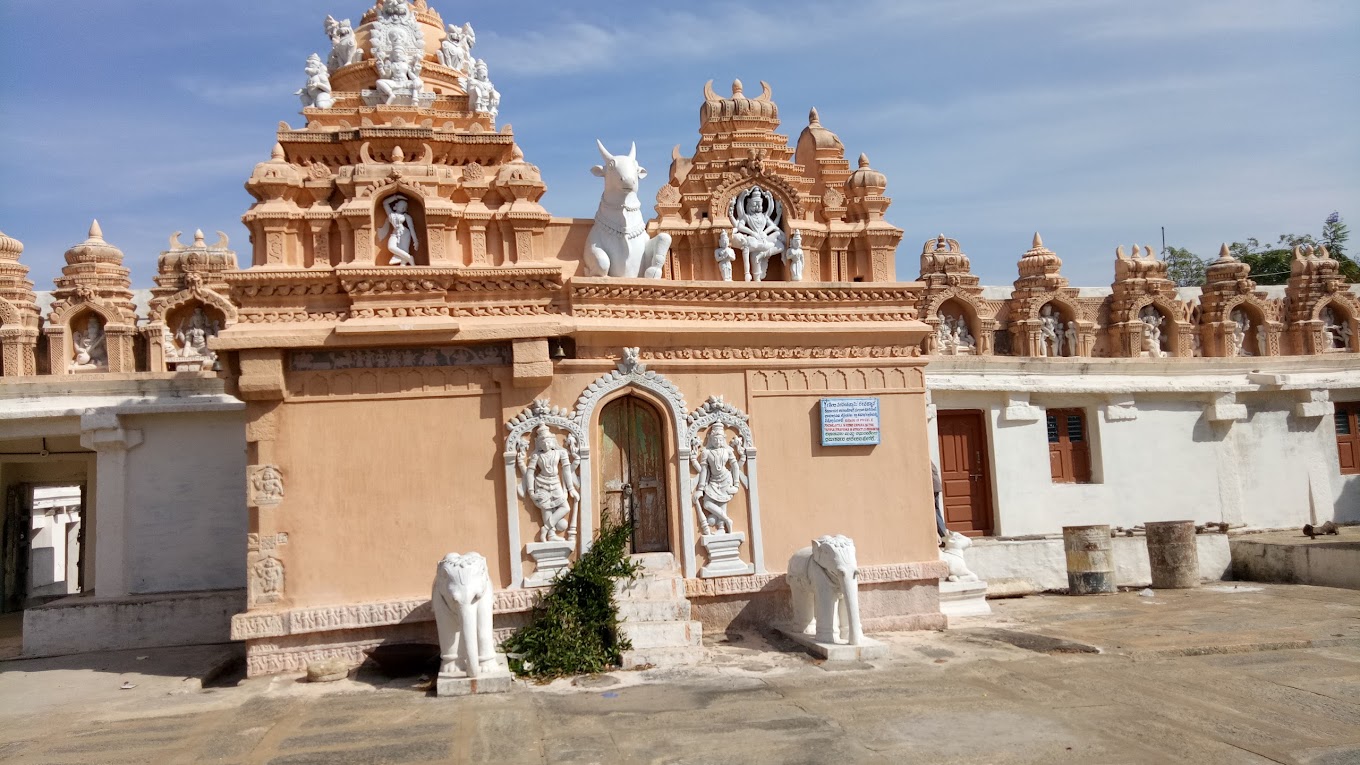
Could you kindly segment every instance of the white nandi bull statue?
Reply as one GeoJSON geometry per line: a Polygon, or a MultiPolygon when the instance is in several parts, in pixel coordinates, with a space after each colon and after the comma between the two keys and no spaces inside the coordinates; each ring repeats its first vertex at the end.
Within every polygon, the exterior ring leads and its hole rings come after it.
{"type": "Polygon", "coordinates": [[[842,535],[820,537],[793,554],[788,563],[787,580],[791,591],[794,619],[792,627],[804,634],[814,618],[816,639],[820,643],[835,644],[835,634],[852,645],[861,645],[863,638],[858,603],[858,569],[855,548],[852,540],[842,535]],[[835,628],[839,617],[839,630],[835,628]]]}
{"type": "Polygon", "coordinates": [[[963,551],[972,545],[971,541],[967,536],[955,531],[950,531],[944,539],[944,548],[940,552],[940,560],[948,564],[949,572],[945,581],[956,582],[975,582],[980,581],[979,577],[968,568],[964,558],[963,551]]]}
{"type": "Polygon", "coordinates": [[[452,552],[438,563],[432,595],[432,607],[437,625],[441,652],[440,675],[474,677],[497,670],[498,663],[492,625],[493,591],[485,558],[477,552],[461,555],[452,552]]]}
{"type": "Polygon", "coordinates": [[[632,145],[627,155],[612,156],[599,140],[596,142],[605,164],[592,167],[592,174],[605,178],[605,189],[584,249],[584,259],[588,276],[660,278],[671,244],[670,234],[661,233],[649,238],[646,233],[646,223],[641,213],[641,206],[637,193],[639,182],[648,173],[636,162],[636,144],[632,145]]]}

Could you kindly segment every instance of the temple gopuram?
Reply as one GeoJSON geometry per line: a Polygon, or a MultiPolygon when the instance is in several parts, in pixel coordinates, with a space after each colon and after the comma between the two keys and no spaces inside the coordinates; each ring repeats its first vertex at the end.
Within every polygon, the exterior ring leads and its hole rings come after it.
{"type": "Polygon", "coordinates": [[[496,636],[522,625],[537,595],[586,550],[606,517],[632,523],[631,550],[647,568],[644,616],[625,623],[628,667],[703,662],[702,634],[789,619],[789,559],[814,538],[849,537],[858,563],[857,618],[868,632],[946,628],[936,493],[947,530],[973,538],[970,560],[980,575],[1026,579],[1042,590],[1062,575],[999,539],[1048,550],[1062,526],[1182,518],[1252,529],[1359,520],[1360,299],[1326,248],[1298,248],[1287,287],[1259,287],[1225,247],[1201,288],[1177,288],[1151,248],[1114,249],[1111,286],[1073,287],[1040,234],[1017,236],[1015,284],[982,286],[960,240],[921,230],[920,273],[896,273],[904,231],[889,221],[888,178],[842,142],[814,107],[794,140],[782,128],[771,85],[694,88],[700,124],[692,153],[682,130],[650,215],[643,209],[638,182],[656,158],[601,143],[580,147],[581,171],[599,176],[601,199],[594,219],[555,217],[545,179],[500,118],[494,63],[477,58],[472,25],[444,18],[424,0],[377,0],[357,21],[326,19],[330,50],[305,62],[301,125],[282,123],[246,181],[248,243],[172,234],[150,291],[139,291],[98,223],[70,251],[52,292],[34,292],[18,241],[0,234],[0,398],[1,480],[17,495],[57,479],[83,488],[80,522],[62,551],[85,561],[58,598],[36,598],[7,583],[5,610],[23,610],[27,654],[242,640],[250,675],[301,671],[322,658],[358,665],[377,645],[434,642],[431,573],[449,551],[481,553],[493,584],[496,636]]]}

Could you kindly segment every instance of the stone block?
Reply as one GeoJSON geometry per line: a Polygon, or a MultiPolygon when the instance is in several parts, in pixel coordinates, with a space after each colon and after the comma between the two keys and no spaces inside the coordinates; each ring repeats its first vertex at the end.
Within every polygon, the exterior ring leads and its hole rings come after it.
{"type": "Polygon", "coordinates": [[[499,671],[475,677],[449,675],[442,673],[438,675],[436,683],[436,695],[441,697],[448,696],[465,696],[470,695],[509,692],[513,685],[513,677],[507,669],[500,668],[499,671]]]}
{"type": "Polygon", "coordinates": [[[708,556],[710,562],[699,570],[699,578],[713,578],[727,576],[741,576],[754,574],[754,566],[741,560],[740,549],[746,538],[745,533],[705,534],[699,539],[708,556]]]}
{"type": "Polygon", "coordinates": [[[940,611],[950,617],[978,616],[991,614],[991,610],[986,601],[988,586],[986,581],[958,582],[941,581],[939,585],[940,611]]]}
{"type": "Polygon", "coordinates": [[[815,657],[831,661],[862,661],[885,658],[889,655],[889,645],[865,636],[859,645],[852,645],[844,643],[825,643],[817,641],[815,635],[807,634],[788,626],[777,626],[777,631],[802,647],[815,657]]]}
{"type": "Polygon", "coordinates": [[[526,545],[526,550],[534,561],[535,569],[533,574],[525,578],[524,587],[541,587],[550,585],[568,566],[574,547],[573,543],[562,541],[551,541],[553,542],[531,543],[526,545]]]}

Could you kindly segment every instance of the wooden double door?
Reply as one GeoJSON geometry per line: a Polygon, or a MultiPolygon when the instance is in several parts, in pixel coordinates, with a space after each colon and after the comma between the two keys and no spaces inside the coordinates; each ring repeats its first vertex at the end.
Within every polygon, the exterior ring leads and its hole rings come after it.
{"type": "Polygon", "coordinates": [[[631,552],[638,553],[671,551],[666,475],[665,432],[658,410],[643,399],[631,395],[616,399],[605,406],[600,415],[601,439],[600,474],[602,487],[602,512],[618,520],[633,520],[631,552]]]}
{"type": "Polygon", "coordinates": [[[936,418],[940,461],[939,468],[942,486],[942,502],[947,529],[971,536],[985,536],[993,533],[993,511],[991,497],[991,483],[984,413],[979,410],[938,411],[936,418]]]}

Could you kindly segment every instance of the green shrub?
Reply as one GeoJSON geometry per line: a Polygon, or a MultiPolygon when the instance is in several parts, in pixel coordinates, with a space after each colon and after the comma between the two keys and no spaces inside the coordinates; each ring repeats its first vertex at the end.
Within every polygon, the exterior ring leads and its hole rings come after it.
{"type": "Polygon", "coordinates": [[[592,548],[569,566],[534,606],[528,622],[501,645],[510,657],[509,666],[517,675],[546,680],[561,676],[599,672],[620,665],[623,651],[631,649],[631,643],[619,634],[618,608],[614,591],[617,580],[636,580],[640,567],[629,558],[628,547],[632,531],[631,525],[612,520],[606,512],[592,548]]]}

